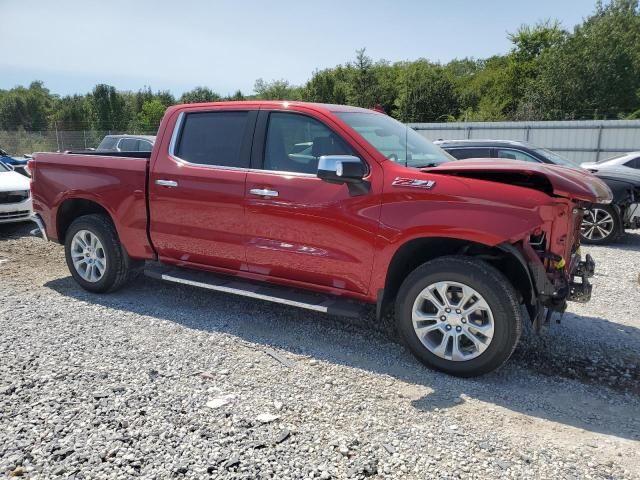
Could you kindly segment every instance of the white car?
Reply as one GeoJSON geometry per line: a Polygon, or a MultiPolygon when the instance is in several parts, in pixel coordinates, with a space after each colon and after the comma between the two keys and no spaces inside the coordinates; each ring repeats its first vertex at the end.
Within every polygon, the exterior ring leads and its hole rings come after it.
{"type": "Polygon", "coordinates": [[[582,163],[581,166],[586,169],[607,169],[610,167],[626,167],[635,169],[640,172],[640,151],[636,151],[614,156],[613,157],[595,162],[590,162],[582,163]]]}
{"type": "Polygon", "coordinates": [[[30,179],[16,172],[4,163],[0,162],[0,224],[16,222],[31,221],[32,209],[32,201],[30,191],[30,179]]]}

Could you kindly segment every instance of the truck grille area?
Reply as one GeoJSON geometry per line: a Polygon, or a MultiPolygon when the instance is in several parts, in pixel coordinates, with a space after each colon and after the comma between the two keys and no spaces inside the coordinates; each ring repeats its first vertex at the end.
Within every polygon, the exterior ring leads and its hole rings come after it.
{"type": "Polygon", "coordinates": [[[24,201],[28,199],[30,193],[28,189],[23,191],[18,191],[0,192],[0,204],[6,204],[19,203],[24,201]]]}

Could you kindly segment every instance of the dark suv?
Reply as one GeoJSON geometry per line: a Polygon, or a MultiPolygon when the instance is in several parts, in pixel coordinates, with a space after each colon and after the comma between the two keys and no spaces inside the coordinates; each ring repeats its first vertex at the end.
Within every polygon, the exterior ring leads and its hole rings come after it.
{"type": "Polygon", "coordinates": [[[539,163],[547,163],[560,165],[575,168],[580,168],[579,164],[571,161],[547,149],[537,147],[526,142],[503,140],[442,140],[433,142],[458,159],[477,158],[499,158],[528,161],[539,163]]]}
{"type": "MultiPolygon", "coordinates": [[[[603,244],[612,242],[624,232],[625,228],[640,228],[640,180],[632,175],[613,171],[599,171],[593,173],[608,185],[614,194],[614,201],[609,205],[598,205],[593,207],[586,212],[581,231],[582,243],[603,244]]],[[[457,159],[480,158],[500,158],[533,162],[554,164],[576,169],[581,169],[580,165],[569,160],[548,149],[537,147],[526,142],[505,140],[441,140],[433,142],[457,159]]]]}

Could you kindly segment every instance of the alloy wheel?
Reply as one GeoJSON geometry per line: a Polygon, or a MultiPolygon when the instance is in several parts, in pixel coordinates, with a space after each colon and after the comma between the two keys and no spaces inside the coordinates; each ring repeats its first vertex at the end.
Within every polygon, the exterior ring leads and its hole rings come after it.
{"type": "Polygon", "coordinates": [[[107,260],[104,248],[99,238],[93,233],[88,230],[79,230],[74,236],[71,243],[71,256],[75,270],[84,280],[94,283],[99,281],[103,276],[106,270],[107,264],[107,260]]]}
{"type": "Polygon", "coordinates": [[[481,294],[472,288],[459,282],[445,281],[431,284],[421,291],[414,302],[412,310],[412,320],[415,333],[423,345],[432,353],[443,359],[454,361],[467,361],[475,358],[482,354],[490,345],[494,332],[494,318],[490,307],[481,294]]]}
{"type": "Polygon", "coordinates": [[[605,210],[597,208],[593,208],[586,211],[581,227],[582,236],[590,240],[601,240],[610,236],[614,229],[614,220],[611,214],[605,210]]]}

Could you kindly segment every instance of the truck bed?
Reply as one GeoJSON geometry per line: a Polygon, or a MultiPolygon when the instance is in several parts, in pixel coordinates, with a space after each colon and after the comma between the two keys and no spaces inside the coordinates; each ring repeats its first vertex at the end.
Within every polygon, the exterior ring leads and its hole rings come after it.
{"type": "Polygon", "coordinates": [[[79,154],[73,153],[38,153],[34,155],[32,166],[34,177],[32,184],[33,203],[37,206],[50,238],[55,241],[64,242],[64,232],[68,226],[56,220],[59,212],[78,209],[92,213],[95,208],[106,209],[114,221],[119,236],[129,255],[133,258],[147,259],[155,257],[147,235],[147,208],[146,191],[149,159],[117,155],[108,155],[92,152],[79,154]]]}

